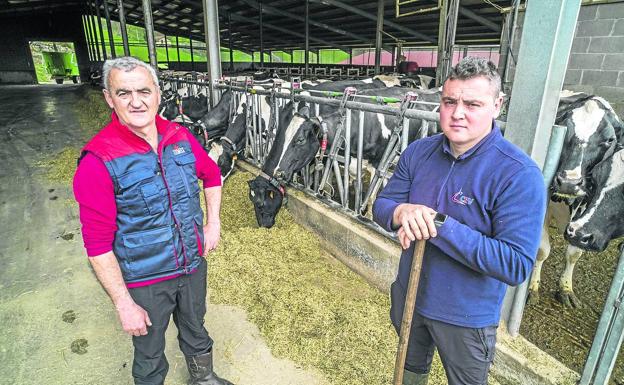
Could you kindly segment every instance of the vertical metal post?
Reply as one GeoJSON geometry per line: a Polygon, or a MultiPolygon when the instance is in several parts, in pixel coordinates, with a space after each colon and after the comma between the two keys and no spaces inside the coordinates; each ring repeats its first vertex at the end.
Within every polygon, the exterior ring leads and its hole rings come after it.
{"type": "Polygon", "coordinates": [[[378,0],[377,15],[376,35],[375,52],[375,74],[379,75],[381,71],[380,67],[381,65],[381,55],[383,36],[382,36],[384,16],[384,0],[378,0]]]}
{"type": "Polygon", "coordinates": [[[351,121],[352,110],[347,108],[345,116],[345,144],[344,161],[345,159],[344,168],[343,183],[344,187],[343,191],[344,197],[343,202],[343,208],[348,209],[349,207],[349,169],[351,158],[350,149],[351,127],[351,121]]]}
{"type": "Polygon", "coordinates": [[[118,12],[122,38],[124,51],[124,56],[130,56],[130,51],[127,32],[124,7],[123,4],[123,0],[117,0],[118,8],[118,12]]]}
{"type": "Polygon", "coordinates": [[[165,49],[167,65],[167,68],[169,68],[169,61],[170,61],[168,49],[168,38],[166,34],[164,35],[165,49]]]}
{"type": "Polygon", "coordinates": [[[260,67],[263,68],[264,66],[264,56],[263,35],[263,16],[262,3],[260,0],[259,5],[259,27],[260,49],[260,67]]]}
{"type": "Polygon", "coordinates": [[[363,146],[363,140],[364,120],[365,112],[360,110],[358,113],[358,125],[357,148],[357,165],[356,169],[355,192],[355,196],[354,209],[357,215],[361,215],[362,195],[363,184],[362,183],[362,168],[363,146]]]}
{"type": "Polygon", "coordinates": [[[231,15],[228,11],[228,33],[229,47],[230,55],[229,59],[230,63],[230,71],[233,72],[234,70],[234,63],[233,56],[234,56],[233,52],[232,33],[232,28],[231,15]]]}
{"type": "Polygon", "coordinates": [[[218,102],[220,98],[220,95],[218,91],[214,86],[215,82],[221,78],[222,70],[221,70],[220,47],[220,35],[217,0],[202,0],[204,12],[204,27],[206,42],[208,69],[208,76],[210,84],[211,97],[209,98],[211,106],[214,107],[218,102]]]}
{"type": "MultiPolygon", "coordinates": [[[[508,21],[508,29],[503,28],[503,33],[508,32],[506,50],[503,57],[502,46],[501,49],[501,61],[503,62],[502,77],[503,89],[506,93],[511,89],[510,68],[511,64],[510,57],[513,59],[513,51],[518,18],[518,13],[520,6],[520,0],[515,0],[513,4],[513,14],[510,13],[510,21],[508,21]]],[[[499,72],[500,70],[501,64],[499,64],[499,72]]],[[[514,60],[513,60],[515,65],[515,58],[514,60]]]]}
{"type": "MultiPolygon", "coordinates": [[[[530,155],[540,167],[544,166],[551,131],[556,115],[560,93],[565,75],[580,6],[581,0],[553,0],[546,2],[528,2],[525,17],[518,64],[514,80],[515,85],[512,91],[505,134],[506,138],[530,155]]],[[[503,305],[502,316],[507,319],[509,333],[513,336],[518,334],[526,299],[528,280],[515,288],[509,288],[503,305]]]]}
{"type": "Polygon", "coordinates": [[[144,17],[145,27],[145,31],[147,38],[147,42],[148,50],[150,65],[158,72],[158,67],[155,42],[153,20],[152,15],[151,4],[151,0],[142,0],[142,5],[144,17]]]}
{"type": "Polygon", "coordinates": [[[192,71],[195,71],[194,57],[194,53],[192,39],[192,35],[189,35],[189,44],[191,60],[191,67],[192,71]]]}
{"type": "Polygon", "coordinates": [[[309,63],[309,0],[305,0],[305,45],[304,60],[305,64],[304,69],[304,77],[308,75],[309,63]]]}
{"type": "Polygon", "coordinates": [[[440,86],[443,81],[441,71],[443,65],[445,52],[446,52],[445,41],[446,43],[447,20],[448,0],[442,0],[440,8],[439,26],[438,37],[438,46],[436,76],[436,86],[440,86]]]}
{"type": "Polygon", "coordinates": [[[459,0],[443,0],[442,8],[440,10],[440,25],[438,41],[438,57],[436,73],[436,84],[440,86],[445,79],[451,67],[452,63],[453,47],[455,40],[458,13],[459,9],[459,0]],[[444,13],[444,20],[441,18],[444,13]]]}
{"type": "Polygon", "coordinates": [[[106,47],[101,20],[100,10],[99,5],[99,1],[95,0],[95,8],[96,12],[97,20],[96,20],[100,38],[103,57],[103,61],[107,59],[107,54],[106,47]]]}
{"type": "Polygon", "coordinates": [[[89,56],[89,61],[94,61],[94,57],[92,52],[92,48],[90,40],[90,36],[88,32],[88,25],[86,13],[82,15],[83,30],[85,35],[85,39],[87,48],[88,58],[89,56]]]}
{"type": "Polygon", "coordinates": [[[88,43],[91,51],[91,58],[92,62],[97,60],[97,55],[95,50],[94,41],[91,28],[90,15],[88,4],[85,4],[84,10],[85,12],[85,19],[86,31],[88,39],[88,43]]]}
{"type": "Polygon", "coordinates": [[[111,53],[111,57],[116,59],[116,54],[115,47],[114,38],[111,21],[110,18],[110,14],[108,6],[108,0],[103,0],[104,15],[105,15],[108,34],[111,53]]]}
{"type": "Polygon", "coordinates": [[[353,49],[351,46],[349,49],[349,65],[352,65],[353,63],[353,49]]]}
{"type": "Polygon", "coordinates": [[[100,50],[100,46],[99,39],[97,35],[94,17],[93,2],[92,4],[90,0],[88,3],[89,17],[89,19],[91,27],[91,32],[93,36],[94,45],[97,58],[98,62],[102,60],[100,50]]]}
{"type": "Polygon", "coordinates": [[[180,59],[179,41],[179,38],[176,34],[175,40],[176,38],[176,50],[177,54],[178,70],[180,69],[181,60],[180,59]]]}

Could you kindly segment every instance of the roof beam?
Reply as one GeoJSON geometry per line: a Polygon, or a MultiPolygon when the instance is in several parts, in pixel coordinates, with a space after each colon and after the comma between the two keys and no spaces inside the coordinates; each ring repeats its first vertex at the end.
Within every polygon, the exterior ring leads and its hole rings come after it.
{"type": "MultiPolygon", "coordinates": [[[[353,33],[310,19],[309,18],[309,23],[313,25],[335,33],[341,35],[346,36],[358,41],[369,43],[371,39],[368,39],[364,36],[353,33]]],[[[291,18],[292,19],[301,21],[305,23],[305,17],[290,12],[284,11],[279,9],[268,5],[262,4],[262,10],[266,12],[291,18]]],[[[259,10],[260,4],[254,0],[240,0],[247,4],[259,10]]],[[[391,50],[392,48],[388,46],[386,49],[391,50]]]]}
{"type": "Polygon", "coordinates": [[[494,31],[499,33],[502,31],[500,26],[484,17],[479,15],[473,11],[465,7],[459,6],[459,14],[460,14],[480,23],[480,24],[489,28],[494,31]]]}
{"type": "MultiPolygon", "coordinates": [[[[337,0],[309,0],[312,2],[320,3],[326,5],[332,5],[349,11],[369,19],[377,21],[377,16],[372,14],[368,12],[363,11],[357,8],[337,0]]],[[[420,39],[422,39],[429,42],[436,43],[437,39],[433,37],[426,35],[409,28],[400,25],[388,20],[384,19],[384,25],[391,27],[398,30],[402,31],[420,39]]]]}
{"type": "MultiPolygon", "coordinates": [[[[263,23],[263,27],[275,30],[286,34],[293,35],[305,39],[305,35],[300,33],[296,32],[267,23],[263,23]]],[[[348,52],[348,48],[342,45],[336,44],[320,39],[312,37],[309,37],[310,40],[328,46],[340,49],[348,52]]],[[[254,18],[244,17],[234,13],[231,14],[232,20],[238,21],[249,22],[256,24],[260,23],[254,18]]]]}

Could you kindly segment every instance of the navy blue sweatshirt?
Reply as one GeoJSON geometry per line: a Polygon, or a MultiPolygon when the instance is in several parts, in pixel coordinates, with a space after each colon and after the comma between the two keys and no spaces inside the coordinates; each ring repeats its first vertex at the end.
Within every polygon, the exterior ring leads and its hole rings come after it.
{"type": "MultiPolygon", "coordinates": [[[[416,303],[416,311],[426,317],[460,326],[479,328],[498,324],[501,305],[508,285],[517,286],[530,276],[540,241],[546,203],[545,190],[542,174],[535,162],[517,147],[504,139],[498,127],[494,126],[492,131],[476,145],[457,159],[452,155],[447,138],[441,134],[412,142],[402,154],[394,174],[375,202],[373,208],[374,220],[387,230],[391,231],[393,212],[400,203],[422,204],[449,216],[438,230],[438,236],[427,241],[416,303]]],[[[413,241],[410,248],[402,251],[397,280],[405,293],[408,283],[414,245],[413,241]]]]}

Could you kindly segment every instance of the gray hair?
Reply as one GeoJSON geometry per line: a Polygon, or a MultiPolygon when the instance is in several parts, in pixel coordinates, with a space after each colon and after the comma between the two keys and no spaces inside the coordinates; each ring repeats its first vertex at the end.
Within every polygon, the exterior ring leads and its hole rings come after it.
{"type": "Polygon", "coordinates": [[[136,67],[142,67],[148,70],[157,89],[159,89],[159,83],[158,78],[156,72],[152,66],[142,61],[130,56],[126,56],[124,57],[120,57],[113,59],[109,59],[104,62],[103,67],[103,80],[105,89],[110,92],[110,85],[109,83],[110,73],[112,69],[118,69],[127,72],[133,71],[136,67]]]}
{"type": "Polygon", "coordinates": [[[486,78],[494,88],[494,97],[496,98],[500,95],[501,87],[501,78],[498,72],[496,65],[490,61],[486,59],[478,57],[472,57],[468,56],[461,60],[456,66],[452,68],[450,73],[446,80],[466,80],[481,76],[486,78]]]}

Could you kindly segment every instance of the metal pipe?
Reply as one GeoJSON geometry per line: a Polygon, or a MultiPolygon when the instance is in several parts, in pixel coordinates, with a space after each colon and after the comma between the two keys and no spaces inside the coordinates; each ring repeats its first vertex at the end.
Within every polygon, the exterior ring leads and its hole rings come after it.
{"type": "Polygon", "coordinates": [[[179,42],[179,38],[176,34],[176,47],[177,55],[178,69],[179,69],[181,62],[180,57],[179,42]]]}
{"type": "Polygon", "coordinates": [[[111,56],[112,58],[116,58],[116,54],[115,47],[114,38],[110,16],[110,14],[108,6],[108,2],[107,0],[103,0],[104,15],[105,15],[108,34],[110,48],[111,52],[111,56]]]}
{"type": "Polygon", "coordinates": [[[125,14],[123,4],[123,0],[117,0],[118,8],[118,13],[120,25],[123,44],[124,52],[124,56],[130,56],[130,50],[129,45],[126,25],[125,14]]]}
{"type": "Polygon", "coordinates": [[[95,46],[95,50],[97,58],[98,61],[102,61],[102,57],[100,52],[100,48],[99,39],[97,35],[95,24],[93,7],[93,2],[92,4],[90,0],[88,3],[89,17],[89,19],[91,27],[91,32],[93,36],[95,46]]]}
{"type": "Polygon", "coordinates": [[[233,72],[234,70],[233,50],[232,37],[232,27],[231,16],[229,12],[228,13],[228,42],[230,54],[229,60],[230,62],[230,71],[233,72]]]}
{"type": "MultiPolygon", "coordinates": [[[[558,165],[566,134],[567,127],[561,126],[553,126],[549,144],[544,165],[542,172],[547,192],[556,171],[558,165]]],[[[508,330],[511,336],[515,337],[518,335],[526,301],[528,287],[530,279],[528,279],[516,288],[508,321],[508,330]]]]}
{"type": "Polygon", "coordinates": [[[355,187],[355,200],[354,209],[358,215],[361,215],[362,195],[362,191],[363,187],[362,182],[362,168],[363,146],[363,139],[364,117],[365,114],[364,111],[358,111],[359,122],[358,126],[357,147],[357,165],[355,187]]]}
{"type": "Polygon", "coordinates": [[[165,51],[166,55],[167,67],[169,67],[169,61],[170,61],[168,49],[168,38],[166,34],[164,35],[165,51]]]}
{"type": "Polygon", "coordinates": [[[220,95],[213,85],[222,77],[220,50],[220,35],[217,0],[203,0],[204,18],[204,28],[206,41],[208,78],[210,82],[209,88],[211,93],[210,98],[210,104],[213,108],[220,99],[220,95]]]}
{"type": "Polygon", "coordinates": [[[95,7],[97,19],[97,25],[99,32],[100,39],[102,46],[101,45],[103,57],[104,60],[107,60],[107,55],[105,42],[101,20],[100,10],[99,5],[99,1],[95,0],[95,7]]]}
{"type": "Polygon", "coordinates": [[[88,57],[90,62],[93,61],[92,47],[91,46],[89,35],[87,29],[87,25],[86,16],[84,13],[82,16],[83,31],[85,35],[85,39],[87,50],[88,57]]]}
{"type": "Polygon", "coordinates": [[[345,209],[349,209],[349,169],[351,157],[350,152],[351,123],[351,119],[352,111],[347,109],[345,116],[345,129],[344,133],[345,137],[344,168],[343,182],[344,188],[343,195],[344,193],[343,206],[345,209]]]}
{"type": "Polygon", "coordinates": [[[261,68],[264,67],[264,56],[263,35],[263,18],[262,3],[260,0],[259,5],[259,28],[260,48],[260,64],[261,68]]]}
{"type": "Polygon", "coordinates": [[[436,86],[440,86],[442,81],[442,77],[441,70],[443,65],[444,55],[446,51],[445,43],[446,41],[446,34],[447,30],[446,26],[447,20],[448,0],[442,0],[440,7],[439,23],[438,38],[438,49],[436,71],[436,86]]]}
{"type": "Polygon", "coordinates": [[[91,25],[89,15],[89,11],[88,4],[85,4],[84,10],[85,14],[85,20],[87,39],[90,48],[91,56],[91,61],[95,61],[97,60],[97,56],[95,50],[93,36],[91,30],[91,25]]]}
{"type": "Polygon", "coordinates": [[[305,61],[304,77],[308,75],[309,63],[309,0],[305,0],[305,24],[304,22],[305,28],[305,56],[304,63],[305,61]]]}
{"type": "Polygon", "coordinates": [[[352,65],[353,63],[353,49],[351,46],[349,49],[349,65],[352,65]]]}
{"type": "Polygon", "coordinates": [[[189,35],[189,42],[191,61],[191,69],[194,73],[195,70],[194,59],[194,53],[192,39],[192,35],[189,35]]]}
{"type": "Polygon", "coordinates": [[[154,33],[154,29],[153,22],[151,6],[151,0],[142,0],[142,6],[143,10],[145,27],[145,31],[147,38],[147,42],[148,50],[150,65],[158,72],[158,67],[154,33]]]}
{"type": "Polygon", "coordinates": [[[383,36],[382,31],[383,31],[384,9],[384,0],[378,0],[377,19],[376,33],[375,56],[375,74],[378,75],[380,74],[381,58],[381,48],[383,40],[383,36]]]}

